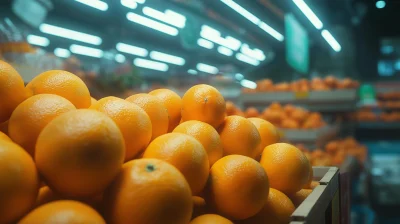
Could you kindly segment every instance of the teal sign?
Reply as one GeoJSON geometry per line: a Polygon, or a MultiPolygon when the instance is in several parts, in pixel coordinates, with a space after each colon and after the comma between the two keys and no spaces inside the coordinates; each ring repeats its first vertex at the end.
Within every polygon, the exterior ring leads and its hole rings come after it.
{"type": "Polygon", "coordinates": [[[309,67],[309,40],[308,35],[306,31],[296,19],[293,14],[285,14],[285,30],[286,36],[285,34],[286,42],[286,60],[288,64],[296,70],[301,73],[308,73],[309,67]]]}
{"type": "Polygon", "coordinates": [[[369,84],[363,84],[359,89],[359,93],[360,101],[361,105],[375,105],[376,103],[376,92],[374,86],[373,86],[369,84]]]}

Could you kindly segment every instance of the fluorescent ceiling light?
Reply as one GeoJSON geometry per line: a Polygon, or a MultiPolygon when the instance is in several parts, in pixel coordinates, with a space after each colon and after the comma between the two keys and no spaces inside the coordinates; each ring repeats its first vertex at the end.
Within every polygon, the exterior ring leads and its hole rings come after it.
{"type": "Polygon", "coordinates": [[[233,51],[225,47],[221,46],[219,46],[217,50],[218,50],[219,53],[227,56],[231,56],[233,55],[233,51]]]}
{"type": "Polygon", "coordinates": [[[221,35],[221,33],[217,30],[211,27],[206,25],[202,25],[201,30],[202,35],[207,36],[215,36],[220,37],[221,35]]]}
{"type": "Polygon", "coordinates": [[[213,66],[201,63],[198,63],[196,67],[197,69],[197,70],[207,73],[214,74],[218,74],[219,71],[218,68],[217,68],[213,66]]]}
{"type": "Polygon", "coordinates": [[[125,56],[121,54],[116,54],[114,58],[116,62],[117,61],[119,63],[124,63],[126,60],[125,56]]]}
{"type": "Polygon", "coordinates": [[[71,54],[69,50],[61,48],[56,48],[54,51],[54,53],[57,57],[66,58],[70,57],[71,54]]]}
{"type": "Polygon", "coordinates": [[[134,65],[137,65],[135,66],[140,67],[154,70],[163,71],[165,72],[166,71],[169,69],[168,65],[164,63],[158,62],[153,61],[139,58],[136,58],[134,61],[134,65]]]}
{"type": "Polygon", "coordinates": [[[328,43],[332,48],[334,51],[339,52],[341,51],[341,46],[332,35],[328,30],[322,30],[321,34],[323,37],[328,43]]]}
{"type": "Polygon", "coordinates": [[[245,55],[241,53],[237,53],[236,56],[237,59],[243,62],[256,66],[257,66],[261,63],[257,60],[252,58],[245,55]]]}
{"type": "Polygon", "coordinates": [[[197,71],[193,69],[189,69],[187,72],[190,74],[195,75],[199,74],[198,73],[197,71]]]}
{"type": "Polygon", "coordinates": [[[73,44],[70,47],[70,51],[73,53],[87,56],[99,58],[103,57],[104,54],[102,50],[94,48],[84,46],[73,44]]]}
{"type": "Polygon", "coordinates": [[[173,64],[182,66],[183,65],[185,64],[185,59],[183,58],[172,55],[166,54],[161,52],[153,51],[150,54],[150,58],[154,59],[155,60],[162,61],[173,64]]]}
{"type": "Polygon", "coordinates": [[[214,46],[214,44],[210,41],[200,38],[197,40],[197,44],[202,47],[209,49],[212,49],[214,46]]]}
{"type": "Polygon", "coordinates": [[[104,11],[108,10],[108,4],[102,1],[98,0],[74,0],[76,1],[91,7],[95,8],[99,10],[104,11]]]}
{"type": "Polygon", "coordinates": [[[44,47],[47,47],[50,43],[49,39],[44,37],[33,35],[28,35],[27,38],[28,43],[33,44],[31,45],[36,45],[44,47]]]}
{"type": "Polygon", "coordinates": [[[218,44],[229,48],[235,51],[239,49],[241,45],[241,42],[238,40],[230,36],[225,37],[227,38],[222,38],[221,35],[221,33],[217,30],[206,25],[203,25],[201,29],[201,31],[200,36],[213,42],[218,44]]]}
{"type": "Polygon", "coordinates": [[[323,24],[319,19],[314,13],[303,0],[293,0],[293,1],[296,5],[303,13],[314,26],[319,30],[323,28],[323,24]]]}
{"type": "Polygon", "coordinates": [[[137,7],[137,2],[133,0],[121,0],[121,4],[126,7],[132,9],[136,9],[137,7]]]}
{"type": "Polygon", "coordinates": [[[127,17],[127,19],[131,21],[147,27],[151,28],[170,35],[173,36],[177,36],[178,34],[178,30],[175,28],[156,21],[142,16],[131,12],[129,12],[126,17],[127,17]]]}
{"type": "Polygon", "coordinates": [[[235,2],[231,0],[221,0],[222,2],[240,14],[246,18],[250,21],[255,24],[258,24],[260,21],[260,19],[256,17],[256,16],[251,13],[235,2]]]}
{"type": "Polygon", "coordinates": [[[255,59],[262,61],[266,59],[264,52],[259,49],[250,49],[248,45],[247,44],[243,44],[241,48],[241,52],[246,55],[255,59]]]}
{"type": "Polygon", "coordinates": [[[230,36],[227,36],[225,39],[227,43],[228,46],[229,44],[229,48],[231,48],[233,50],[237,51],[240,47],[242,43],[240,43],[242,42],[230,36]]]}
{"type": "Polygon", "coordinates": [[[266,32],[279,41],[283,41],[284,40],[284,36],[268,25],[266,23],[262,22],[259,25],[260,28],[266,32]]]}
{"type": "Polygon", "coordinates": [[[242,79],[244,80],[241,80],[240,84],[244,87],[252,89],[255,89],[257,86],[258,85],[254,82],[246,79],[242,79]]]}
{"type": "Polygon", "coordinates": [[[143,57],[146,57],[148,55],[148,51],[147,50],[143,48],[130,45],[123,43],[117,43],[116,48],[118,51],[126,53],[143,57]]]}
{"type": "Polygon", "coordinates": [[[136,2],[140,4],[144,4],[146,0],[133,0],[136,2]]]}
{"type": "Polygon", "coordinates": [[[376,2],[376,8],[381,9],[385,7],[386,6],[386,2],[382,0],[380,0],[376,2]]]}
{"type": "Polygon", "coordinates": [[[142,11],[146,15],[153,18],[168,24],[175,26],[179,28],[185,28],[186,18],[182,15],[170,10],[168,10],[164,13],[149,7],[144,7],[142,11]]]}
{"type": "Polygon", "coordinates": [[[102,43],[102,39],[100,37],[80,32],[55,26],[47,24],[41,24],[39,28],[41,32],[61,37],[70,39],[87,43],[96,45],[100,45],[102,43]]]}
{"type": "Polygon", "coordinates": [[[238,73],[236,75],[235,73],[235,77],[237,80],[241,80],[245,78],[244,77],[242,74],[238,73]]]}

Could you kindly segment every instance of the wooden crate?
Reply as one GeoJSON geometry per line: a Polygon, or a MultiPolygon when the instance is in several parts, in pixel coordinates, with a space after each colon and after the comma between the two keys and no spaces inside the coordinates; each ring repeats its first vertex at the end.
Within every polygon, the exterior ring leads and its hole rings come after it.
{"type": "Polygon", "coordinates": [[[314,180],[319,181],[320,185],[316,187],[313,191],[298,208],[294,212],[291,217],[292,221],[289,223],[294,224],[336,224],[340,223],[340,205],[339,170],[337,167],[313,167],[314,175],[314,180]]]}

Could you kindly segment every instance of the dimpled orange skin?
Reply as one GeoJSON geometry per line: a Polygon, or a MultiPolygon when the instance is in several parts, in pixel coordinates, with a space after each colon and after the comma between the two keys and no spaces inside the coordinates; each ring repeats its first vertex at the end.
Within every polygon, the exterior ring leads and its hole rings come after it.
{"type": "Polygon", "coordinates": [[[256,127],[250,121],[245,118],[238,116],[234,115],[232,116],[228,116],[225,120],[217,130],[218,131],[223,145],[224,155],[230,155],[235,154],[247,156],[252,158],[256,158],[260,143],[261,143],[261,138],[259,133],[256,127]]]}
{"type": "Polygon", "coordinates": [[[292,213],[295,211],[295,207],[291,200],[283,193],[275,189],[270,188],[268,199],[261,211],[254,216],[241,222],[241,224],[265,224],[267,219],[269,224],[286,224],[290,222],[292,213]]]}
{"type": "Polygon", "coordinates": [[[189,223],[191,224],[234,224],[231,221],[219,215],[213,214],[206,214],[201,216],[200,216],[194,219],[189,223]]]}
{"type": "Polygon", "coordinates": [[[9,119],[14,109],[23,101],[29,96],[28,92],[25,89],[24,82],[22,78],[16,70],[10,65],[4,61],[0,60],[0,117],[0,123],[4,122],[9,119]]]}
{"type": "Polygon", "coordinates": [[[52,94],[39,94],[29,98],[16,107],[9,120],[9,135],[13,141],[23,147],[29,154],[33,156],[37,139],[40,133],[48,123],[58,116],[66,112],[71,111],[76,109],[74,105],[66,99],[60,96],[52,94]]]}
{"type": "Polygon", "coordinates": [[[188,135],[180,133],[168,133],[157,138],[150,143],[144,153],[143,158],[156,158],[168,162],[177,168],[185,177],[191,188],[193,194],[195,195],[201,192],[206,184],[209,173],[209,163],[206,151],[205,150],[201,143],[194,138],[188,135]]]}
{"type": "Polygon", "coordinates": [[[224,121],[226,109],[226,106],[224,98],[218,90],[211,86],[203,84],[192,86],[182,97],[182,120],[185,121],[192,120],[196,120],[204,122],[209,124],[216,128],[224,121]]]}
{"type": "Polygon", "coordinates": [[[259,132],[261,138],[261,142],[257,151],[256,152],[256,156],[259,156],[265,147],[272,144],[277,143],[279,142],[280,138],[280,136],[275,126],[269,122],[263,119],[259,118],[248,118],[249,121],[253,123],[259,132]]]}
{"type": "Polygon", "coordinates": [[[11,141],[12,141],[7,135],[0,131],[0,140],[11,141]]]}
{"type": "Polygon", "coordinates": [[[294,193],[300,190],[308,183],[309,177],[310,168],[310,164],[308,160],[304,154],[298,149],[294,146],[286,143],[277,143],[268,146],[264,149],[261,158],[260,163],[264,168],[268,175],[270,181],[271,187],[283,192],[283,193],[290,194],[294,193]]]}
{"type": "Polygon", "coordinates": [[[94,196],[102,192],[119,172],[123,162],[125,155],[124,139],[117,125],[108,117],[102,113],[94,110],[84,109],[80,109],[65,113],[56,118],[45,127],[39,136],[36,147],[35,156],[35,161],[38,169],[47,184],[55,191],[69,197],[85,197],[94,196]]]}
{"type": "Polygon", "coordinates": [[[33,160],[29,154],[26,151],[16,144],[9,141],[0,140],[0,216],[0,223],[11,223],[21,217],[33,207],[39,190],[39,176],[33,160]]]}
{"type": "Polygon", "coordinates": [[[310,189],[302,189],[294,194],[288,195],[291,200],[295,206],[296,207],[298,207],[312,192],[312,190],[310,189]]]}
{"type": "Polygon", "coordinates": [[[161,100],[154,96],[147,94],[136,94],[127,98],[126,100],[137,105],[143,109],[148,115],[151,121],[152,125],[152,136],[151,140],[152,140],[161,135],[167,133],[168,129],[168,112],[161,100]]]}
{"type": "Polygon", "coordinates": [[[169,123],[168,132],[172,132],[176,126],[180,123],[181,118],[182,100],[180,96],[174,92],[170,90],[166,89],[156,89],[158,90],[151,91],[149,94],[158,98],[162,101],[164,105],[167,109],[169,117],[169,123]]]}
{"type": "Polygon", "coordinates": [[[80,202],[69,200],[62,200],[48,203],[39,207],[35,209],[29,213],[22,219],[17,224],[30,224],[34,223],[47,224],[72,224],[106,224],[105,220],[95,210],[89,206],[80,202]]]}
{"type": "Polygon", "coordinates": [[[33,95],[46,93],[58,95],[63,97],[70,101],[77,109],[88,108],[91,104],[91,97],[88,89],[84,82],[77,76],[69,72],[61,70],[51,70],[40,74],[33,79],[31,81],[26,87],[33,95]]]}
{"type": "Polygon", "coordinates": [[[124,164],[122,170],[107,190],[104,196],[106,209],[105,211],[108,223],[119,224],[161,224],[188,224],[191,218],[193,206],[191,190],[183,175],[174,167],[166,162],[156,159],[137,159],[124,164]]]}
{"type": "Polygon", "coordinates": [[[186,121],[176,127],[173,131],[175,133],[181,133],[189,135],[197,139],[203,146],[207,153],[210,167],[218,160],[223,156],[222,142],[218,133],[212,126],[206,123],[198,121],[186,121]]]}
{"type": "Polygon", "coordinates": [[[151,122],[149,117],[143,109],[136,105],[125,100],[115,97],[106,97],[101,99],[96,103],[91,106],[90,109],[94,109],[103,113],[110,117],[117,125],[120,129],[124,137],[125,143],[125,161],[131,160],[145,149],[149,143],[152,135],[152,127],[151,122]]]}
{"type": "Polygon", "coordinates": [[[268,197],[269,191],[269,181],[267,175],[261,165],[253,159],[245,156],[237,155],[229,155],[219,160],[211,167],[209,180],[206,187],[207,197],[206,201],[220,214],[226,217],[236,220],[242,220],[250,217],[256,214],[264,205],[268,197]]]}

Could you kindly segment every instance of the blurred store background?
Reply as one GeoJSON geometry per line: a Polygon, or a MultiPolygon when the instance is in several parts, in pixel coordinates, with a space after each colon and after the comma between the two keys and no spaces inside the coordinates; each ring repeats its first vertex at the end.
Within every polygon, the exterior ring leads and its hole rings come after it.
{"type": "Polygon", "coordinates": [[[398,210],[400,205],[400,29],[396,22],[400,19],[400,1],[390,0],[151,0],[1,0],[0,5],[0,59],[8,62],[16,68],[27,83],[39,73],[52,69],[63,69],[71,72],[83,79],[96,99],[111,95],[125,98],[135,93],[145,92],[164,87],[171,89],[182,95],[191,86],[201,83],[207,83],[217,87],[227,100],[227,113],[248,117],[259,116],[265,118],[280,128],[282,137],[288,142],[294,143],[305,152],[315,166],[337,166],[350,173],[351,189],[351,223],[400,223],[398,210]]]}

